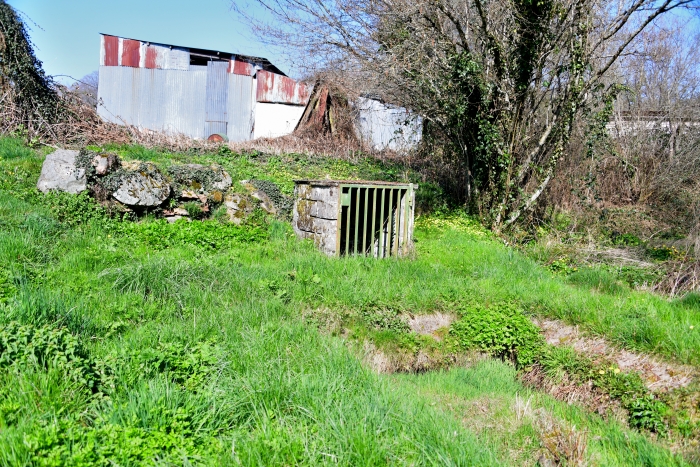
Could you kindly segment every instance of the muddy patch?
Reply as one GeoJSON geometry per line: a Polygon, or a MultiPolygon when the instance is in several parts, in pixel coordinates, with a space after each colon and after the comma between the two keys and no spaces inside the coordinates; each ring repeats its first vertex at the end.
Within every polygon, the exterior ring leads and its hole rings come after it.
{"type": "Polygon", "coordinates": [[[692,367],[664,362],[648,355],[620,349],[615,347],[603,338],[587,336],[582,333],[577,326],[568,325],[558,320],[540,319],[534,319],[535,324],[541,328],[547,343],[557,346],[570,346],[577,352],[585,355],[594,360],[605,360],[615,362],[622,371],[629,372],[633,371],[638,372],[650,390],[663,392],[688,386],[693,380],[697,371],[692,367]]]}
{"type": "Polygon", "coordinates": [[[437,331],[449,327],[456,318],[452,315],[441,313],[434,313],[435,314],[409,316],[407,323],[412,331],[422,335],[430,335],[438,340],[442,340],[437,331]]]}
{"type": "Polygon", "coordinates": [[[360,358],[364,364],[375,372],[381,374],[404,373],[422,373],[435,370],[449,368],[456,365],[466,365],[474,356],[451,354],[447,355],[438,353],[431,354],[429,351],[421,350],[414,352],[402,351],[399,349],[394,349],[390,351],[386,351],[377,347],[373,342],[365,341],[359,350],[360,358]]]}

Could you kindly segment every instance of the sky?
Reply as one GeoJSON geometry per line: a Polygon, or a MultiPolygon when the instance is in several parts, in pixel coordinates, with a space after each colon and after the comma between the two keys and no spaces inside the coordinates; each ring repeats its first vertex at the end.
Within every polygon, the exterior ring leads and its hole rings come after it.
{"type": "Polygon", "coordinates": [[[232,0],[6,0],[10,5],[24,14],[37,57],[43,62],[44,71],[62,83],[69,84],[74,82],[63,74],[78,79],[98,69],[100,40],[99,32],[147,41],[232,52],[268,58],[286,73],[290,68],[286,57],[277,55],[258,42],[246,27],[236,19],[236,14],[230,10],[232,0]]]}

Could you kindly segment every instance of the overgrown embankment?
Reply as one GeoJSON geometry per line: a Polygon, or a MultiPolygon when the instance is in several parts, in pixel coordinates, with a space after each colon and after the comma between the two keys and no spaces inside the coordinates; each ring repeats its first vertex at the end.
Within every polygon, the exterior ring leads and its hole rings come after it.
{"type": "MultiPolygon", "coordinates": [[[[438,340],[410,332],[402,316],[457,313],[465,326],[470,313],[487,320],[495,307],[564,318],[605,335],[621,345],[671,356],[675,348],[681,361],[697,364],[699,355],[689,328],[683,340],[671,341],[665,334],[695,321],[696,315],[687,305],[632,291],[617,295],[598,293],[570,284],[505,246],[464,216],[422,218],[417,224],[415,257],[409,260],[325,257],[309,243],[296,240],[289,225],[260,216],[239,225],[214,220],[170,223],[146,217],[138,222],[113,219],[87,196],[41,195],[35,189],[42,156],[22,146],[0,139],[0,396],[0,462],[5,464],[70,465],[149,464],[156,458],[169,463],[271,465],[278,464],[313,465],[402,464],[509,465],[518,459],[532,463],[547,452],[548,439],[574,425],[590,433],[581,455],[585,461],[627,465],[652,464],[685,465],[645,429],[638,431],[521,386],[511,364],[494,362],[443,373],[395,377],[371,373],[344,342],[371,340],[377,347],[415,354],[440,348],[438,340]],[[631,339],[622,325],[605,328],[617,319],[630,324],[641,318],[652,331],[653,340],[631,339]],[[463,419],[458,407],[478,399],[479,408],[498,422],[477,428],[471,415],[463,419]],[[521,391],[547,413],[535,416],[515,407],[521,391]],[[321,310],[342,325],[335,328],[312,311],[321,310]],[[329,324],[330,333],[318,333],[311,323],[329,324]],[[442,402],[456,400],[454,412],[442,402]],[[632,306],[635,317],[619,312],[632,306]]],[[[394,168],[367,160],[354,164],[349,161],[233,154],[169,154],[123,147],[121,156],[163,162],[169,157],[196,163],[220,163],[235,180],[256,178],[274,181],[288,193],[294,178],[400,178],[394,168]]],[[[463,325],[437,334],[444,343],[459,338],[466,356],[473,347],[488,351],[497,338],[475,344],[463,325]]],[[[495,356],[523,358],[520,348],[504,346],[495,356]]]]}

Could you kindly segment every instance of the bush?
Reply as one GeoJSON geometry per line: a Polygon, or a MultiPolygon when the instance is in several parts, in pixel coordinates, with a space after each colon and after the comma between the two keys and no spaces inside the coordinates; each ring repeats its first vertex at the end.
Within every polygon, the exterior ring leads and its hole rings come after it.
{"type": "Polygon", "coordinates": [[[476,349],[488,352],[494,356],[514,361],[518,367],[526,367],[536,362],[545,343],[537,327],[526,317],[521,309],[510,303],[500,303],[485,307],[476,304],[460,311],[461,319],[452,324],[449,334],[459,347],[466,349],[476,349]]]}

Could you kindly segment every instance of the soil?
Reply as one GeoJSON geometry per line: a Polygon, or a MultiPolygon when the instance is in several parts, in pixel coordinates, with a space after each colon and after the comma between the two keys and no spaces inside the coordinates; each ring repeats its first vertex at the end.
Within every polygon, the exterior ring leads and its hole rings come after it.
{"type": "Polygon", "coordinates": [[[572,347],[576,352],[586,355],[594,360],[598,359],[616,362],[622,371],[637,371],[651,391],[662,392],[688,386],[696,376],[697,370],[691,366],[675,364],[662,361],[646,354],[633,352],[617,348],[602,338],[584,335],[577,326],[568,325],[558,320],[540,319],[532,319],[542,330],[546,340],[550,345],[572,347]]]}

